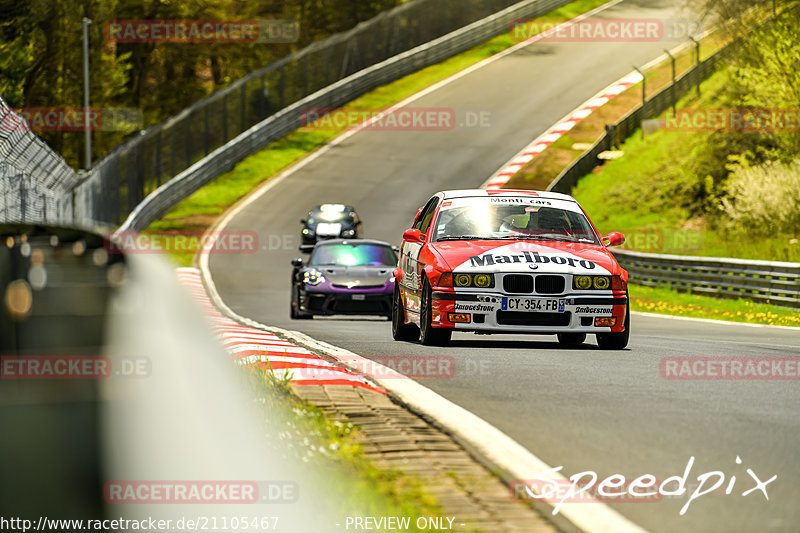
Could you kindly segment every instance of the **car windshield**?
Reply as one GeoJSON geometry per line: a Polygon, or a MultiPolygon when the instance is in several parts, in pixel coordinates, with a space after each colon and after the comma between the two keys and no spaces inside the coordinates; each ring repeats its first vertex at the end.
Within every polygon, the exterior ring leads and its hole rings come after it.
{"type": "Polygon", "coordinates": [[[308,225],[315,225],[321,223],[329,223],[354,224],[354,214],[352,210],[348,210],[343,206],[331,206],[329,207],[323,206],[323,208],[314,209],[309,213],[308,220],[308,225]]]}
{"type": "Polygon", "coordinates": [[[316,247],[309,261],[310,266],[336,265],[343,266],[395,266],[397,262],[396,255],[390,246],[375,244],[327,244],[316,247]]]}
{"type": "Polygon", "coordinates": [[[564,200],[502,195],[495,196],[462,198],[444,201],[439,212],[434,229],[433,241],[490,239],[507,240],[532,240],[574,242],[600,244],[599,238],[586,217],[575,202],[564,200]]]}

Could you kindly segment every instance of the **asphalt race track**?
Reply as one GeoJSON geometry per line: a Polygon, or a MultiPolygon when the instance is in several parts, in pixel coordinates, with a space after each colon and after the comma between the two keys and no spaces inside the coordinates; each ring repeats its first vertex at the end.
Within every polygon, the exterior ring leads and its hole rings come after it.
{"type": "MultiPolygon", "coordinates": [[[[326,202],[353,204],[364,220],[365,236],[397,243],[419,207],[437,190],[477,187],[527,143],[601,89],[673,46],[675,42],[579,43],[535,43],[471,73],[413,102],[412,108],[453,108],[460,125],[451,131],[361,131],[325,151],[242,210],[225,229],[258,232],[261,253],[211,255],[209,265],[217,290],[230,309],[262,323],[297,330],[367,357],[393,355],[441,355],[455,358],[456,374],[421,381],[430,388],[495,425],[551,466],[563,466],[565,475],[594,470],[601,478],[620,473],[630,479],[649,473],[660,479],[683,474],[690,456],[696,457],[689,482],[702,473],[718,470],[725,474],[724,488],[735,474],[734,492],[708,494],[694,501],[684,516],[678,515],[687,498],[667,498],[657,503],[618,503],[612,507],[644,528],[656,532],[796,531],[800,522],[800,462],[796,450],[800,426],[798,381],[691,381],[662,379],[659,361],[666,356],[800,356],[800,331],[634,315],[630,348],[621,352],[598,351],[592,338],[580,349],[560,349],[553,336],[480,336],[456,333],[451,348],[432,348],[391,341],[390,323],[380,319],[319,319],[295,322],[289,319],[290,260],[298,255],[300,220],[313,205],[326,202]],[[767,486],[768,502],[760,491],[740,496],[754,485],[748,467],[764,482],[777,473],[778,478],[767,486]],[[464,121],[468,113],[490,116],[490,125],[469,127],[464,121]]],[[[627,0],[599,14],[607,18],[665,18],[681,16],[671,1],[627,0]]]]}

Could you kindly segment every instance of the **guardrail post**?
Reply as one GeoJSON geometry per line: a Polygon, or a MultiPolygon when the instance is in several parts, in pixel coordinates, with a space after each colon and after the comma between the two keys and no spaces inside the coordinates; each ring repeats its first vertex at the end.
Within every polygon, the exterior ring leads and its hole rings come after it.
{"type": "Polygon", "coordinates": [[[204,151],[205,155],[208,155],[210,151],[209,132],[209,106],[204,106],[203,111],[203,133],[204,151]]]}
{"type": "Polygon", "coordinates": [[[692,36],[688,36],[689,39],[694,42],[695,46],[696,66],[695,72],[699,73],[695,76],[696,80],[696,85],[697,95],[698,99],[701,95],[700,82],[701,84],[701,76],[699,75],[700,59],[700,42],[693,37],[692,36]]]}
{"type": "Polygon", "coordinates": [[[246,82],[243,82],[241,86],[240,97],[240,128],[239,133],[245,131],[245,127],[246,115],[245,111],[246,109],[246,82]]]}
{"type": "MultiPolygon", "coordinates": [[[[646,102],[647,104],[646,95],[646,79],[645,72],[635,65],[633,67],[636,71],[640,73],[642,77],[642,112],[641,119],[643,120],[646,116],[646,102]]],[[[642,132],[642,136],[644,139],[645,134],[644,130],[645,129],[641,128],[642,132]]]]}
{"type": "Polygon", "coordinates": [[[673,115],[674,117],[676,114],[676,90],[675,86],[676,80],[676,61],[675,57],[671,54],[669,50],[665,49],[663,50],[669,57],[671,61],[671,79],[672,81],[670,90],[672,103],[673,115]]]}
{"type": "Polygon", "coordinates": [[[227,103],[227,97],[229,93],[225,92],[222,99],[222,110],[223,140],[223,144],[226,144],[228,141],[228,126],[227,103]]]}

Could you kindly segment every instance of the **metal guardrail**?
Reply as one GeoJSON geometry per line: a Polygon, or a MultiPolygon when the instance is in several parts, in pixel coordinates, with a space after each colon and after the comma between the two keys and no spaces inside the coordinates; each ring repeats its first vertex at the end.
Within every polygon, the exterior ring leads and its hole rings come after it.
{"type": "MultiPolygon", "coordinates": [[[[614,255],[635,283],[654,286],[670,286],[679,290],[685,290],[717,297],[742,298],[796,308],[800,308],[800,263],[776,262],[722,258],[652,254],[615,249],[614,255]]],[[[697,64],[671,84],[663,88],[612,126],[607,126],[606,131],[594,144],[569,166],[563,170],[549,186],[547,190],[569,194],[579,180],[601,164],[598,154],[618,146],[636,130],[640,128],[643,120],[659,115],[694,87],[713,73],[729,48],[725,47],[697,64]]]]}
{"type": "Polygon", "coordinates": [[[640,105],[632,110],[616,123],[606,127],[606,132],[587,150],[567,167],[551,183],[546,190],[567,194],[574,188],[578,181],[602,163],[598,156],[603,152],[618,146],[640,128],[643,120],[657,116],[713,73],[729,48],[725,47],[695,65],[671,84],[667,85],[640,105]]]}
{"type": "Polygon", "coordinates": [[[628,271],[631,280],[638,284],[656,286],[669,285],[677,289],[706,294],[717,297],[742,298],[796,308],[800,308],[800,263],[778,262],[721,258],[653,254],[614,249],[614,254],[621,266],[628,271]]]}
{"type": "MultiPolygon", "coordinates": [[[[144,198],[173,177],[181,175],[212,154],[219,161],[219,148],[228,146],[236,137],[271,117],[273,134],[249,137],[258,143],[241,153],[248,154],[300,126],[294,115],[279,112],[300,102],[306,106],[337,106],[376,87],[462,51],[506,30],[513,19],[535,16],[569,2],[565,0],[412,0],[382,13],[350,30],[322,40],[250,74],[188,108],[162,124],[150,128],[113,151],[95,165],[76,196],[76,210],[80,218],[91,212],[98,220],[119,225],[144,198]],[[418,51],[388,68],[374,70],[374,66],[413,49],[418,51]],[[469,25],[469,31],[443,41],[437,39],[469,25]],[[509,8],[509,18],[492,19],[490,15],[509,8]],[[335,93],[320,99],[319,92],[336,85],[335,93]],[[355,75],[359,77],[343,86],[336,83],[355,75]]],[[[237,161],[242,157],[237,151],[224,150],[237,161]]],[[[241,146],[251,141],[240,140],[241,146]]],[[[230,167],[222,165],[220,172],[230,167]]]]}
{"type": "Polygon", "coordinates": [[[72,222],[73,206],[70,191],[80,180],[80,176],[68,165],[64,159],[49,148],[46,143],[33,133],[24,118],[12,110],[0,96],[0,222],[31,222],[64,224],[72,222]]]}
{"type": "MultiPolygon", "coordinates": [[[[135,207],[121,228],[129,230],[139,230],[145,228],[179,202],[220,174],[230,169],[238,162],[292,131],[302,126],[303,111],[309,108],[333,108],[338,107],[371,90],[455,55],[508,30],[514,20],[535,17],[565,4],[570,0],[525,0],[499,12],[424,44],[364,69],[303,98],[252,127],[237,137],[211,152],[155,191],[135,207]]],[[[89,197],[97,192],[92,183],[88,183],[77,190],[76,206],[85,205],[89,197]]]]}

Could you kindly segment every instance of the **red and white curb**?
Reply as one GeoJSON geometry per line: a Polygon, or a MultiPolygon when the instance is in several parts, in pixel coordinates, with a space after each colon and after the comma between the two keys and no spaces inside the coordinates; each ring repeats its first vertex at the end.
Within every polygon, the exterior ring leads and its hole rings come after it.
{"type": "Polygon", "coordinates": [[[573,128],[577,124],[600,107],[624,91],[642,81],[642,76],[637,72],[632,72],[600,92],[562,119],[547,131],[538,137],[515,156],[480,187],[484,189],[500,189],[523,167],[553,143],[573,128]]]}
{"type": "Polygon", "coordinates": [[[268,369],[279,379],[289,378],[293,385],[346,385],[365,388],[376,392],[385,393],[383,389],[374,385],[365,377],[323,359],[307,350],[266,331],[242,325],[221,314],[211,302],[202,281],[200,270],[195,268],[180,268],[175,271],[180,282],[197,301],[211,323],[219,339],[229,355],[240,364],[258,364],[261,368],[268,369]]]}

